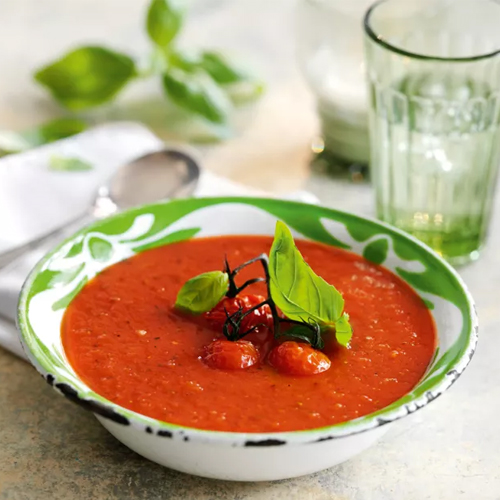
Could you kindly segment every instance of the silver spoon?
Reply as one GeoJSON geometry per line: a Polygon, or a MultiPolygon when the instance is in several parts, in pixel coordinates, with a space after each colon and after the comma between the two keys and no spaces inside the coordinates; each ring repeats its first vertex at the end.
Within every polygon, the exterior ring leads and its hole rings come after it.
{"type": "Polygon", "coordinates": [[[200,168],[197,162],[187,154],[179,150],[166,149],[142,156],[120,167],[104,186],[99,187],[92,203],[84,213],[61,226],[41,236],[7,251],[0,253],[0,268],[7,266],[17,259],[51,241],[55,242],[71,229],[75,230],[94,220],[107,217],[118,211],[167,198],[176,198],[191,195],[197,186],[200,174],[200,168]]]}

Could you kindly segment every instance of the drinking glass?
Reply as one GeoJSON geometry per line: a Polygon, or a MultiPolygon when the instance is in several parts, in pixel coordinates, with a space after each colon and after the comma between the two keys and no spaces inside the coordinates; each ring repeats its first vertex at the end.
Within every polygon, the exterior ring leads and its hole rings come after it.
{"type": "Polygon", "coordinates": [[[376,197],[377,217],[417,236],[453,264],[462,264],[477,258],[484,243],[490,218],[500,155],[499,99],[500,85],[500,3],[494,0],[410,0],[406,2],[383,0],[374,4],[367,12],[364,20],[366,57],[370,104],[371,168],[376,197]]]}

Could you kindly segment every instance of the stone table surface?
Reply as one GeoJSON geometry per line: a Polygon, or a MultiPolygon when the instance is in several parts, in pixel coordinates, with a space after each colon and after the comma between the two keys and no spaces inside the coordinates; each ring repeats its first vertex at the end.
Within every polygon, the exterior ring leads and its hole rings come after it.
{"type": "MultiPolygon", "coordinates": [[[[489,242],[479,261],[460,271],[477,302],[480,321],[480,339],[476,355],[461,379],[443,396],[424,409],[394,424],[379,444],[340,466],[307,477],[270,483],[231,483],[193,477],[152,464],[121,445],[97,423],[94,417],[56,394],[27,363],[0,349],[0,500],[134,499],[203,500],[215,499],[296,500],[496,500],[500,499],[500,362],[499,308],[500,280],[500,207],[497,202],[489,242]]],[[[313,175],[308,170],[309,142],[317,130],[312,99],[293,64],[291,4],[288,0],[221,2],[207,0],[206,9],[198,6],[188,27],[186,39],[232,47],[255,61],[270,84],[267,93],[237,135],[222,145],[204,151],[205,164],[210,168],[245,183],[281,192],[301,186],[313,191],[325,204],[366,214],[373,213],[370,186],[313,175]]],[[[2,3],[2,20],[0,62],[0,128],[24,128],[59,113],[30,81],[29,72],[37,65],[61,51],[69,44],[84,39],[115,40],[117,44],[140,52],[146,43],[137,31],[146,2],[127,0],[43,0],[20,0],[2,3]]]]}

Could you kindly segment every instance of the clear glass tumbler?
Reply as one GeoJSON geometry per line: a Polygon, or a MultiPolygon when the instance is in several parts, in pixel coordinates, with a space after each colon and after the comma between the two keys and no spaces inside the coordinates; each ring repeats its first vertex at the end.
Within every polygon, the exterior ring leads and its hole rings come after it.
{"type": "Polygon", "coordinates": [[[383,0],[374,4],[365,15],[365,47],[370,103],[371,163],[378,217],[420,238],[453,264],[459,265],[477,258],[487,233],[500,158],[500,3],[494,0],[383,0]]]}

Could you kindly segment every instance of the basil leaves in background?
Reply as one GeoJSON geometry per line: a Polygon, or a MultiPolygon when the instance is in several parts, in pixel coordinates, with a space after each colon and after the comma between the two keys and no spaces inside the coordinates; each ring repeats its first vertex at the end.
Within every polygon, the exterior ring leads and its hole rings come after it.
{"type": "Polygon", "coordinates": [[[226,295],[229,284],[229,278],[227,273],[220,271],[214,271],[201,274],[187,281],[180,290],[177,296],[175,307],[181,310],[194,314],[201,314],[209,311],[215,307],[222,299],[226,295]]]}
{"type": "Polygon", "coordinates": [[[137,74],[134,61],[126,55],[102,47],[86,46],[72,51],[57,61],[37,71],[34,76],[35,80],[46,87],[52,94],[54,98],[71,111],[79,111],[99,105],[109,101],[137,74]]]}
{"type": "Polygon", "coordinates": [[[33,129],[28,130],[22,134],[26,140],[30,143],[31,147],[34,147],[59,140],[85,131],[88,127],[88,125],[85,121],[75,118],[68,117],[56,119],[33,129]]]}
{"type": "Polygon", "coordinates": [[[49,169],[55,171],[77,172],[93,170],[93,166],[89,163],[79,158],[75,157],[67,157],[54,155],[49,158],[49,169]]]}
{"type": "Polygon", "coordinates": [[[88,128],[87,123],[79,118],[62,118],[54,120],[40,126],[19,133],[7,131],[0,131],[0,156],[15,153],[19,153],[41,145],[56,141],[82,132],[88,128]]]}
{"type": "MultiPolygon", "coordinates": [[[[146,28],[154,48],[148,68],[143,71],[139,70],[140,65],[129,55],[99,46],[84,46],[71,51],[35,72],[34,79],[48,90],[57,102],[75,114],[112,101],[131,81],[156,75],[161,81],[166,98],[173,104],[189,113],[217,126],[226,124],[234,106],[254,100],[263,92],[264,85],[233,64],[223,55],[214,51],[181,51],[175,44],[183,25],[184,15],[180,0],[152,0],[147,13],[146,28]]],[[[0,131],[0,157],[9,154],[22,152],[38,146],[71,136],[84,131],[89,125],[75,115],[55,120],[24,132],[0,131]]],[[[84,170],[83,166],[73,162],[57,163],[49,167],[58,170],[84,170]]]]}
{"type": "Polygon", "coordinates": [[[148,34],[151,40],[161,48],[167,47],[172,41],[181,29],[183,18],[183,13],[178,2],[172,0],[168,1],[162,0],[152,0],[148,10],[146,25],[148,34]]]}
{"type": "Polygon", "coordinates": [[[113,99],[128,83],[137,78],[145,78],[156,74],[162,81],[166,97],[177,106],[214,124],[226,123],[234,102],[243,102],[242,93],[251,98],[257,97],[263,89],[262,84],[257,82],[244,72],[235,67],[222,55],[213,51],[201,51],[186,55],[176,45],[176,40],[181,30],[185,16],[178,0],[152,0],[149,6],[146,22],[146,29],[154,48],[149,68],[142,72],[137,69],[139,65],[130,56],[107,48],[95,46],[85,46],[72,51],[37,71],[34,76],[35,80],[46,88],[58,102],[71,111],[80,111],[101,105],[113,99]]]}
{"type": "Polygon", "coordinates": [[[290,319],[306,323],[315,322],[323,331],[335,328],[338,342],[346,346],[353,334],[346,314],[343,315],[344,303],[343,297],[338,290],[316,274],[305,261],[295,245],[292,234],[286,225],[279,220],[276,226],[275,236],[269,258],[270,290],[272,298],[278,308],[290,319]]]}
{"type": "Polygon", "coordinates": [[[216,123],[224,123],[227,119],[231,105],[229,99],[221,88],[210,78],[206,74],[200,73],[187,73],[175,68],[163,75],[163,84],[165,92],[173,103],[190,111],[198,114],[210,121],[216,123]]]}
{"type": "Polygon", "coordinates": [[[216,52],[206,51],[201,54],[200,65],[216,82],[223,85],[235,84],[250,78],[240,70],[232,66],[224,56],[216,52]]]}

